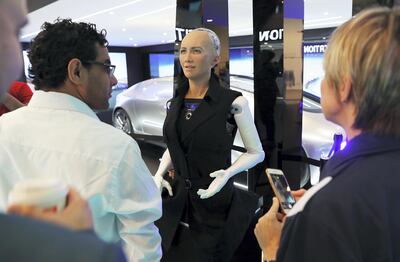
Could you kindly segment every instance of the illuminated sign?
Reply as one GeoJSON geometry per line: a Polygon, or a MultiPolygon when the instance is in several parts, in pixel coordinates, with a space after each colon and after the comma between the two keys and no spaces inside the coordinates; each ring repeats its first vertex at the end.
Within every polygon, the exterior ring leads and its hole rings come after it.
{"type": "MultiPolygon", "coordinates": [[[[260,31],[259,34],[259,41],[262,42],[274,41],[283,39],[283,29],[273,29],[275,30],[260,31]]],[[[194,29],[176,28],[175,29],[176,38],[178,41],[182,41],[186,34],[187,34],[193,30],[194,29]]]]}
{"type": "Polygon", "coordinates": [[[187,34],[193,30],[194,29],[186,29],[180,28],[176,28],[175,30],[176,38],[178,41],[182,41],[183,39],[186,35],[187,34]]]}
{"type": "Polygon", "coordinates": [[[260,31],[259,34],[259,42],[264,42],[271,41],[282,40],[283,38],[283,29],[273,29],[275,30],[260,31]]]}
{"type": "Polygon", "coordinates": [[[308,44],[303,46],[304,55],[305,54],[319,54],[324,53],[326,48],[327,48],[327,44],[323,44],[317,43],[319,44],[308,44]]]}

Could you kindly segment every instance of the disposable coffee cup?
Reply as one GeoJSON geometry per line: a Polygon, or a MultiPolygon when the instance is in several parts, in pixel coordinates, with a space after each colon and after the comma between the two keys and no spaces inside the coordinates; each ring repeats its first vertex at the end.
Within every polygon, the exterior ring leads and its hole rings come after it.
{"type": "Polygon", "coordinates": [[[9,205],[17,204],[30,205],[45,209],[56,209],[56,211],[61,211],[65,207],[68,190],[67,185],[62,181],[57,179],[51,178],[38,178],[34,179],[24,180],[17,183],[9,194],[8,199],[9,205]]]}

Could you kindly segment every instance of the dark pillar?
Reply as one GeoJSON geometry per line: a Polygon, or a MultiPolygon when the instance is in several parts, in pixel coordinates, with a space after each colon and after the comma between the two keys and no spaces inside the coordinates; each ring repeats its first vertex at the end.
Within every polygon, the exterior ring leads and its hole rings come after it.
{"type": "Polygon", "coordinates": [[[302,116],[300,109],[302,97],[302,43],[304,8],[303,0],[282,1],[278,0],[267,1],[261,0],[253,0],[253,20],[254,32],[253,41],[254,63],[254,83],[255,121],[266,156],[264,163],[253,170],[255,174],[251,176],[254,180],[249,182],[249,189],[254,190],[258,180],[264,180],[259,176],[265,176],[264,170],[268,167],[277,168],[282,168],[292,188],[300,187],[300,181],[307,171],[306,165],[299,161],[293,161],[289,159],[302,156],[301,136],[302,116]]]}

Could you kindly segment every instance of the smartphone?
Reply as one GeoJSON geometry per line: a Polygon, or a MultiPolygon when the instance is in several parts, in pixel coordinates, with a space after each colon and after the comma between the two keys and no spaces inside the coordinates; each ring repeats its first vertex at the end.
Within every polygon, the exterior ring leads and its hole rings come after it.
{"type": "Polygon", "coordinates": [[[295,199],[291,193],[291,191],[287,181],[282,171],[283,170],[268,168],[266,171],[267,176],[273,190],[280,203],[282,210],[287,214],[292,207],[293,207],[295,203],[295,199]]]}

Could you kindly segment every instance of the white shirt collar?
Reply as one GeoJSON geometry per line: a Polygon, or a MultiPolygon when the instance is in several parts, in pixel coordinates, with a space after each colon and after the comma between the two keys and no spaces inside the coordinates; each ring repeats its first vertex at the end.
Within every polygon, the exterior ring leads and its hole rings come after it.
{"type": "Polygon", "coordinates": [[[44,108],[56,110],[62,110],[79,112],[96,119],[99,119],[93,110],[85,103],[77,98],[65,93],[49,91],[48,92],[40,90],[35,91],[28,105],[28,107],[40,108],[44,108]]]}

